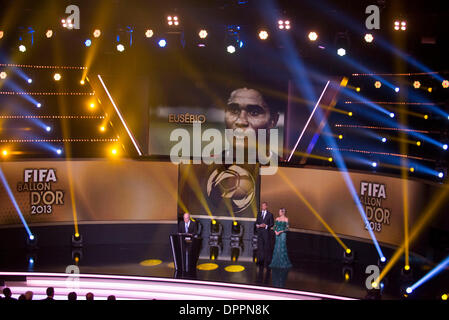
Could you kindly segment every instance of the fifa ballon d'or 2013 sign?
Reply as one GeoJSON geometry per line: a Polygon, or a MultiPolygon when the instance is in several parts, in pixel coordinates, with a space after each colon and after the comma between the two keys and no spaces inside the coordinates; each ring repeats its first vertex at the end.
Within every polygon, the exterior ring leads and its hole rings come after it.
{"type": "Polygon", "coordinates": [[[64,192],[61,190],[54,190],[53,185],[57,182],[56,169],[25,169],[23,173],[23,182],[18,182],[17,187],[17,192],[29,192],[30,196],[30,214],[34,215],[37,214],[49,214],[53,213],[53,205],[64,205],[64,192]]]}
{"type": "Polygon", "coordinates": [[[369,182],[362,181],[360,184],[360,201],[364,209],[366,215],[367,221],[365,227],[366,230],[371,230],[377,232],[381,232],[384,225],[390,225],[391,217],[391,210],[383,205],[383,201],[387,199],[386,185],[381,183],[369,182]]]}

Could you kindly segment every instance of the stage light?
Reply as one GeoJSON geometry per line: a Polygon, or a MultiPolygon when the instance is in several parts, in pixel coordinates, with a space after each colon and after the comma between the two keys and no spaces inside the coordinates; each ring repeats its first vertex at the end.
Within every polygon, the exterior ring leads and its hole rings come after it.
{"type": "Polygon", "coordinates": [[[83,246],[83,241],[82,236],[78,233],[74,233],[76,234],[72,235],[71,241],[72,247],[74,247],[79,248],[83,246]]]}
{"type": "Polygon", "coordinates": [[[200,30],[198,34],[201,39],[205,39],[208,35],[207,31],[205,29],[201,29],[203,30],[200,30]]]}
{"type": "Polygon", "coordinates": [[[41,103],[37,103],[36,106],[37,108],[41,108],[42,104],[41,106],[41,103]]]}
{"type": "Polygon", "coordinates": [[[347,248],[343,253],[343,262],[346,264],[351,264],[354,260],[354,255],[351,249],[347,248]]]}
{"type": "Polygon", "coordinates": [[[149,29],[147,29],[145,33],[145,37],[147,38],[151,38],[154,34],[153,30],[149,29]]]}
{"type": "Polygon", "coordinates": [[[329,157],[328,160],[329,162],[333,162],[333,158],[331,157],[329,157]]]}
{"type": "Polygon", "coordinates": [[[61,22],[63,27],[69,29],[73,29],[74,26],[71,20],[72,19],[66,19],[68,20],[62,19],[61,22]]]}
{"type": "Polygon", "coordinates": [[[50,29],[46,31],[46,36],[47,38],[51,38],[53,35],[53,31],[50,29]]]}
{"type": "Polygon", "coordinates": [[[416,144],[417,146],[421,146],[421,141],[417,141],[416,144]]]}
{"type": "Polygon", "coordinates": [[[413,290],[411,287],[408,287],[406,290],[407,293],[410,294],[414,291],[413,290]]]}
{"type": "Polygon", "coordinates": [[[117,153],[117,149],[113,148],[112,150],[111,148],[111,153],[112,155],[116,155],[117,153]]]}
{"type": "Polygon", "coordinates": [[[360,92],[361,88],[360,90],[360,87],[357,87],[356,90],[356,92],[360,92]]]}
{"type": "Polygon", "coordinates": [[[413,86],[415,89],[419,89],[421,85],[420,81],[414,81],[413,86]]]}
{"type": "Polygon", "coordinates": [[[340,48],[337,50],[337,54],[340,56],[342,56],[346,55],[346,50],[344,48],[340,48]]]}
{"type": "Polygon", "coordinates": [[[3,71],[1,72],[0,73],[0,79],[4,80],[5,79],[7,78],[7,73],[3,71]]]}
{"type": "Polygon", "coordinates": [[[90,105],[89,105],[91,109],[95,108],[95,103],[90,103],[90,105]]]}
{"type": "Polygon", "coordinates": [[[227,52],[232,54],[232,52],[233,54],[236,50],[235,46],[231,45],[230,45],[228,46],[227,47],[227,52]]]}
{"type": "Polygon", "coordinates": [[[33,81],[31,78],[28,78],[27,81],[27,83],[31,84],[33,81]]]}
{"type": "Polygon", "coordinates": [[[392,112],[389,114],[390,118],[394,118],[395,116],[396,115],[392,112]]]}
{"type": "Polygon", "coordinates": [[[407,22],[403,21],[401,23],[401,30],[404,31],[406,30],[406,23],[407,22]]]}
{"type": "Polygon", "coordinates": [[[309,32],[308,37],[310,41],[316,41],[318,38],[318,34],[316,32],[312,31],[313,32],[309,32]]]}
{"type": "Polygon", "coordinates": [[[84,79],[83,81],[82,79],[80,82],[81,85],[84,85],[85,83],[84,79]]]}
{"type": "Polygon", "coordinates": [[[101,126],[100,129],[101,132],[104,132],[105,131],[105,127],[103,126],[101,126]]]}
{"type": "MultiPolygon", "coordinates": [[[[231,231],[230,244],[231,248],[236,248],[240,252],[242,241],[244,229],[244,227],[236,221],[233,221],[232,228],[231,226],[231,231]]],[[[237,259],[238,257],[238,252],[237,254],[237,259]]]]}
{"type": "Polygon", "coordinates": [[[61,149],[57,149],[56,152],[59,156],[60,155],[62,154],[62,150],[61,149]]]}
{"type": "Polygon", "coordinates": [[[384,136],[381,140],[384,144],[387,140],[384,136]]]}
{"type": "Polygon", "coordinates": [[[396,93],[400,91],[400,88],[399,87],[395,87],[395,89],[394,89],[396,93]]]}
{"type": "Polygon", "coordinates": [[[167,22],[169,26],[178,26],[179,24],[179,20],[177,16],[168,16],[167,18],[167,22]]]}
{"type": "Polygon", "coordinates": [[[261,30],[258,35],[261,40],[265,40],[267,39],[269,35],[267,31],[265,30],[261,30]]]}
{"type": "Polygon", "coordinates": [[[410,172],[414,173],[413,172],[415,171],[414,167],[410,167],[409,171],[410,169],[410,172]]]}
{"type": "Polygon", "coordinates": [[[410,270],[410,266],[409,265],[405,265],[404,268],[405,271],[409,271],[410,270]]]}
{"type": "Polygon", "coordinates": [[[8,154],[8,152],[5,148],[2,152],[3,157],[4,156],[7,156],[8,154]]]}
{"type": "Polygon", "coordinates": [[[371,163],[372,167],[376,168],[378,166],[377,162],[373,162],[371,163]]]}
{"type": "Polygon", "coordinates": [[[93,42],[89,39],[86,39],[84,43],[86,47],[90,47],[92,43],[93,42]]]}
{"type": "Polygon", "coordinates": [[[442,148],[444,149],[442,150],[447,150],[448,149],[448,145],[447,144],[443,144],[442,148]]]}
{"type": "Polygon", "coordinates": [[[351,279],[351,270],[347,269],[349,270],[344,270],[343,275],[344,273],[344,280],[345,282],[349,282],[351,279]]]}
{"type": "Polygon", "coordinates": [[[348,112],[348,116],[352,117],[353,113],[352,112],[348,112]]]}
{"type": "Polygon", "coordinates": [[[338,139],[342,140],[343,139],[343,135],[340,134],[338,137],[338,139]]]}
{"type": "Polygon", "coordinates": [[[439,172],[438,175],[439,178],[443,178],[444,174],[443,172],[439,172]]]}
{"type": "Polygon", "coordinates": [[[368,33],[369,34],[365,34],[364,39],[367,43],[371,43],[374,39],[373,35],[368,33]]]}
{"type": "Polygon", "coordinates": [[[1,40],[4,36],[4,31],[0,30],[0,38],[1,40]]]}
{"type": "Polygon", "coordinates": [[[380,88],[381,86],[381,82],[380,81],[376,81],[374,84],[375,88],[380,88]]]}
{"type": "Polygon", "coordinates": [[[386,258],[385,257],[381,257],[380,260],[382,263],[386,262],[386,258]]]}
{"type": "Polygon", "coordinates": [[[55,73],[53,77],[55,81],[59,81],[61,79],[61,75],[59,73],[55,73]]]}
{"type": "Polygon", "coordinates": [[[279,20],[278,23],[278,28],[282,30],[289,30],[291,27],[290,21],[288,20],[279,20]]]}
{"type": "Polygon", "coordinates": [[[448,295],[447,294],[443,294],[441,297],[442,300],[446,301],[448,299],[448,295]]]}
{"type": "Polygon", "coordinates": [[[48,132],[52,131],[51,130],[51,127],[50,126],[46,126],[45,130],[48,132]]]}
{"type": "Polygon", "coordinates": [[[167,43],[168,42],[164,39],[160,39],[158,42],[159,47],[163,48],[166,47],[167,43]]]}
{"type": "Polygon", "coordinates": [[[442,80],[442,87],[444,88],[448,88],[449,86],[449,81],[448,80],[444,80],[443,82],[442,80]]]}
{"type": "Polygon", "coordinates": [[[117,51],[122,52],[126,49],[125,48],[123,44],[118,44],[116,47],[117,51]]]}
{"type": "Polygon", "coordinates": [[[427,90],[429,93],[432,92],[432,88],[430,86],[427,90]]]}
{"type": "Polygon", "coordinates": [[[19,51],[22,52],[26,52],[26,46],[24,45],[20,45],[19,47],[19,51]]]}
{"type": "Polygon", "coordinates": [[[29,229],[27,229],[29,235],[26,239],[27,248],[33,250],[37,248],[37,238],[33,235],[29,229]]]}
{"type": "Polygon", "coordinates": [[[93,33],[93,35],[96,39],[97,38],[101,36],[101,30],[99,29],[95,29],[93,33]]]}
{"type": "Polygon", "coordinates": [[[426,116],[425,114],[423,118],[426,120],[430,117],[426,114],[426,116]]]}

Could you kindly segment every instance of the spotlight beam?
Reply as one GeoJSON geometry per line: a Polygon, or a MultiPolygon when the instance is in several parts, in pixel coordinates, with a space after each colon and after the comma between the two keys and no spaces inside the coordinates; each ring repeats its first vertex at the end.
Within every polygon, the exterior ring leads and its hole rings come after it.
{"type": "Polygon", "coordinates": [[[123,117],[113,99],[103,80],[99,74],[98,77],[108,97],[114,108],[129,136],[139,156],[142,156],[142,153],[137,143],[129,129],[123,117]]]}
{"type": "MultiPolygon", "coordinates": [[[[430,220],[434,217],[438,210],[449,194],[449,186],[445,185],[435,197],[429,201],[429,205],[421,215],[419,220],[415,224],[413,228],[409,234],[409,245],[411,245],[415,239],[419,236],[420,232],[425,228],[430,220]]],[[[377,281],[375,282],[380,283],[382,280],[395,264],[398,261],[405,250],[405,243],[402,244],[396,251],[393,255],[390,260],[382,271],[377,281]]]]}
{"type": "Polygon", "coordinates": [[[293,184],[287,176],[281,171],[283,170],[278,170],[279,175],[283,179],[296,195],[307,207],[314,215],[320,222],[346,251],[348,248],[343,242],[336,234],[333,230],[324,220],[319,214],[305,198],[293,184]]]}
{"type": "Polygon", "coordinates": [[[7,191],[8,195],[16,210],[25,228],[27,233],[28,233],[28,237],[32,236],[31,230],[30,230],[26,221],[17,202],[4,174],[2,169],[0,167],[0,179],[1,179],[5,189],[7,191]]]}
{"type": "Polygon", "coordinates": [[[324,94],[325,93],[330,82],[331,81],[327,81],[326,85],[321,94],[313,109],[313,110],[306,123],[297,141],[288,158],[287,161],[288,162],[290,161],[298,146],[300,141],[302,138],[310,122],[314,115],[316,110],[319,105],[324,94]]]}
{"type": "Polygon", "coordinates": [[[424,283],[428,281],[437,275],[445,269],[449,264],[449,256],[448,256],[435,267],[419,280],[410,287],[413,293],[413,291],[424,283]]]}

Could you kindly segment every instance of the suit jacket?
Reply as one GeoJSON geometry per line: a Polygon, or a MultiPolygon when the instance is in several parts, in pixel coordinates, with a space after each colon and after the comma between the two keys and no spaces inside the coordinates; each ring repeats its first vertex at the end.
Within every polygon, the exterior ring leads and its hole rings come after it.
{"type": "Polygon", "coordinates": [[[262,212],[260,211],[257,216],[255,225],[256,224],[260,224],[264,223],[268,226],[267,227],[266,229],[258,228],[256,229],[258,233],[259,232],[264,230],[269,231],[274,225],[274,221],[273,216],[268,210],[265,216],[265,218],[262,218],[262,212]]]}
{"type": "MultiPolygon", "coordinates": [[[[190,220],[189,226],[188,229],[188,233],[192,234],[196,234],[197,232],[197,225],[195,221],[190,220]]],[[[179,222],[178,227],[178,233],[186,233],[185,227],[185,223],[183,220],[179,222]]]]}

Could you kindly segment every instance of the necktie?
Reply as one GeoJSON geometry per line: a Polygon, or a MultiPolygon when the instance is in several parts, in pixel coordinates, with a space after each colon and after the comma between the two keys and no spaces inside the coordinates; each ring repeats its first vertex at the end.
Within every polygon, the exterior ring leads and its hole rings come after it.
{"type": "Polygon", "coordinates": [[[265,217],[266,211],[262,211],[262,219],[266,218],[265,217]]]}
{"type": "Polygon", "coordinates": [[[187,234],[188,232],[188,223],[185,223],[185,228],[187,234]]]}

